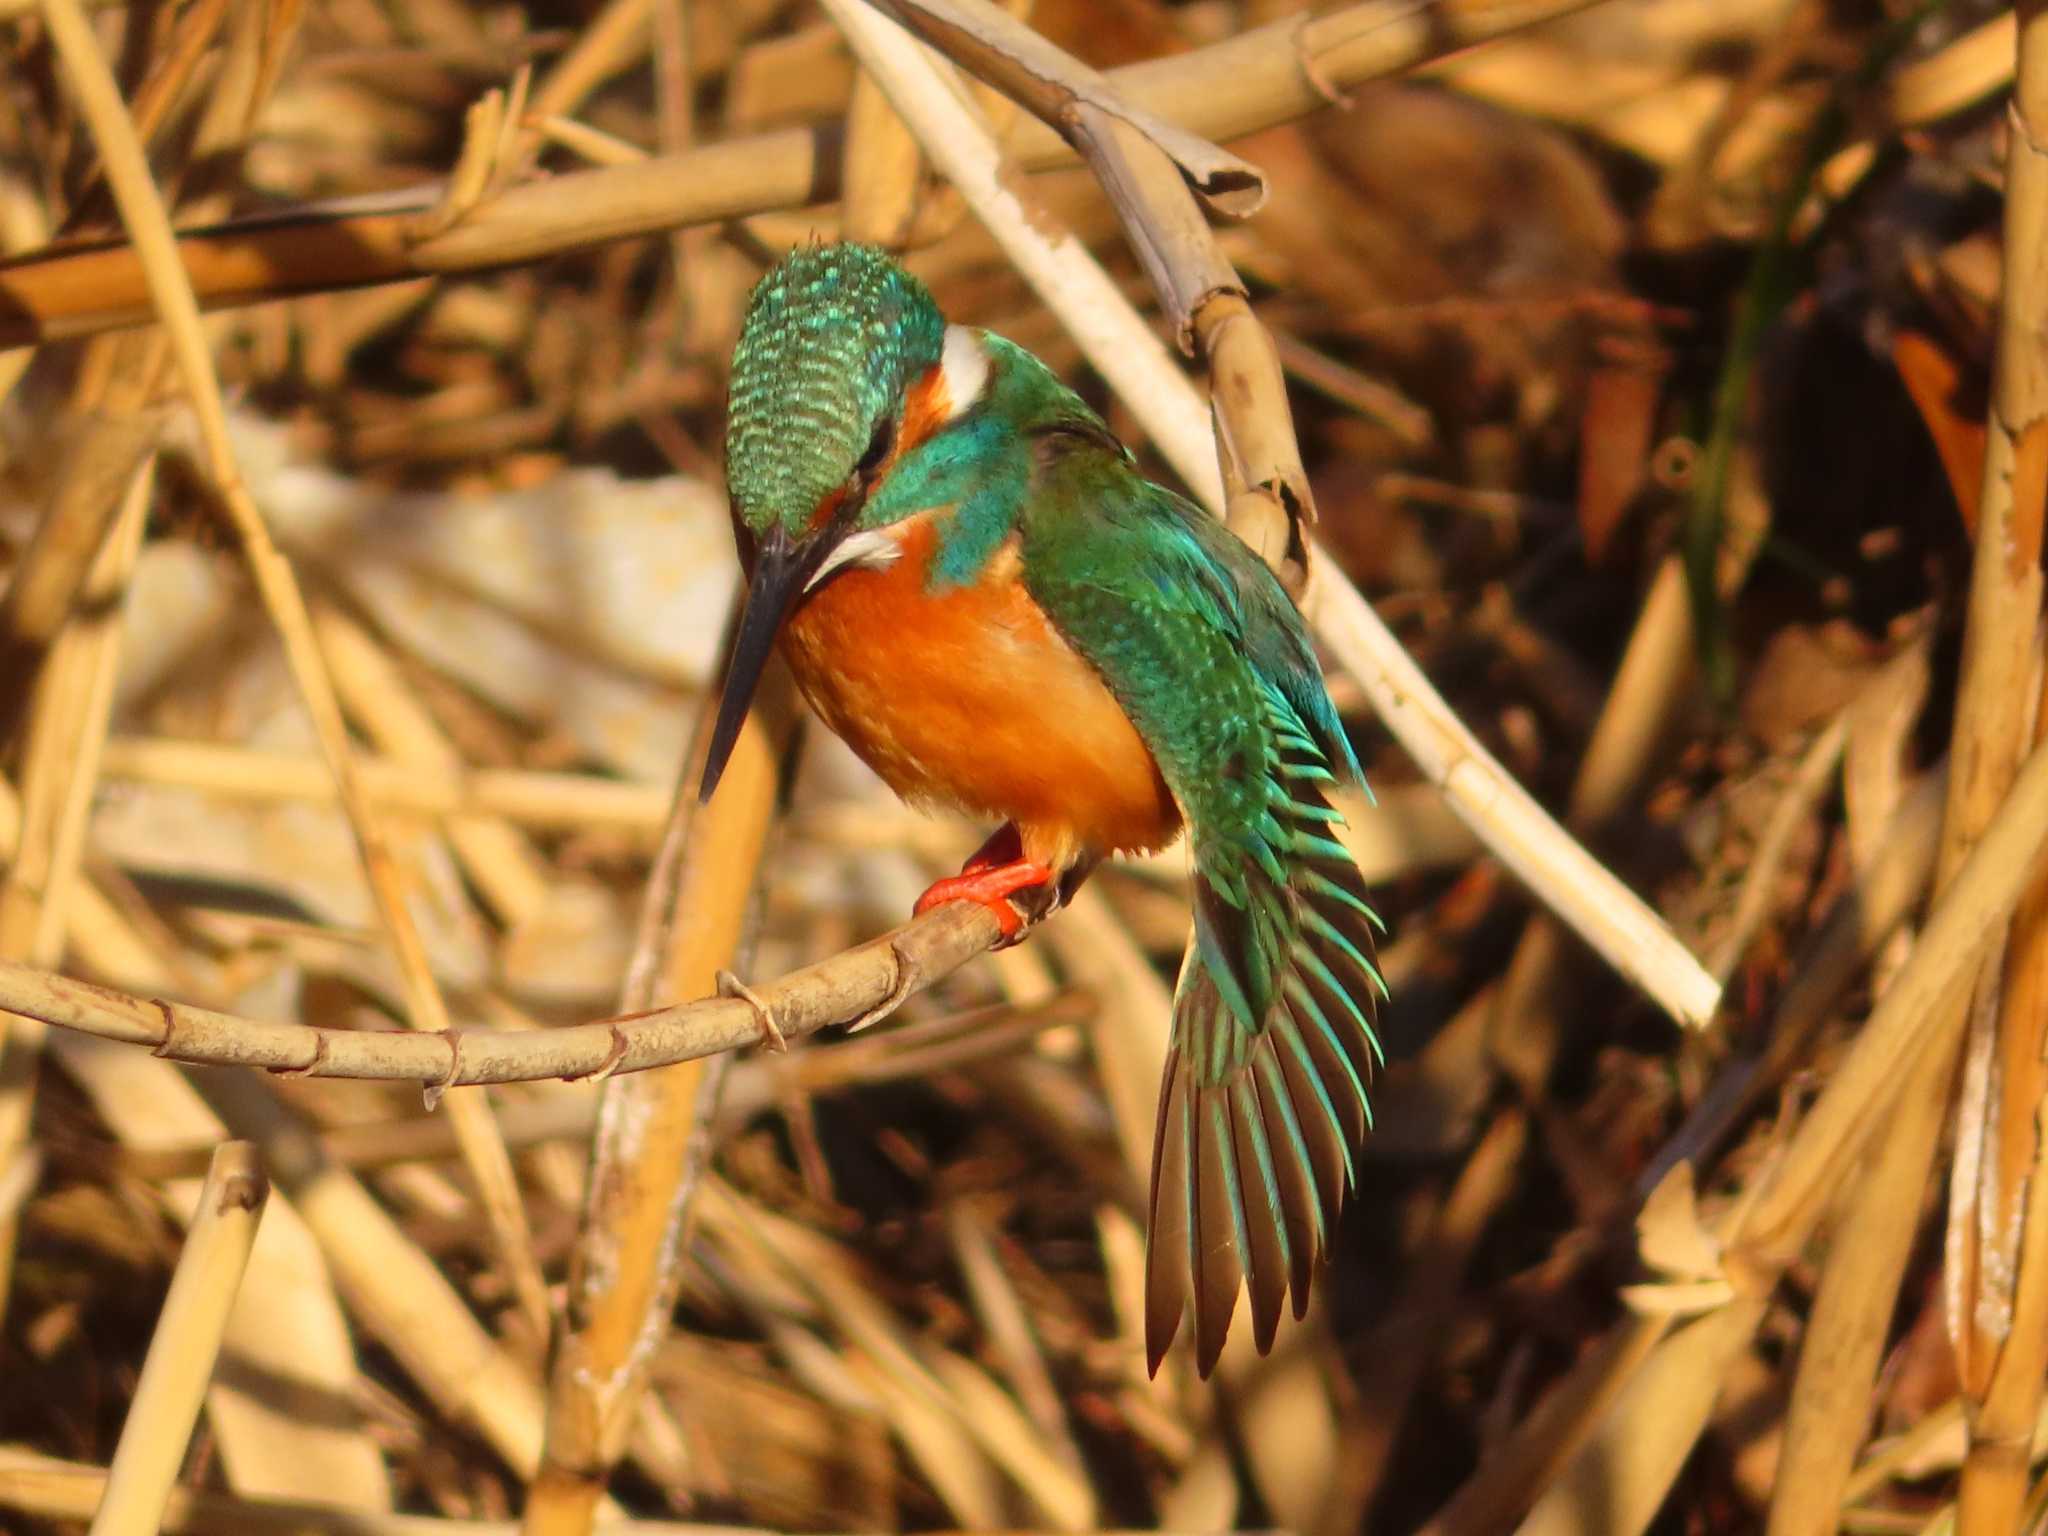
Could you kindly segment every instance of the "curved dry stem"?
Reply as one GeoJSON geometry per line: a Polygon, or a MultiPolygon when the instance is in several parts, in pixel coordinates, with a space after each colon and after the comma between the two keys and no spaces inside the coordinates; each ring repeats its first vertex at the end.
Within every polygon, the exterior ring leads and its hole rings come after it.
{"type": "MultiPolygon", "coordinates": [[[[715,998],[541,1032],[454,1029],[435,1033],[360,1032],[254,1019],[121,992],[24,966],[0,964],[0,1010],[150,1049],[163,1058],[194,1064],[251,1066],[300,1076],[409,1081],[447,1086],[609,1076],[698,1059],[758,1042],[762,1032],[755,1008],[743,999],[715,998]]],[[[913,968],[911,992],[932,985],[989,948],[1002,936],[993,914],[977,906],[954,903],[894,931],[756,989],[784,1037],[795,1039],[856,1019],[903,990],[902,969],[913,968]]]]}

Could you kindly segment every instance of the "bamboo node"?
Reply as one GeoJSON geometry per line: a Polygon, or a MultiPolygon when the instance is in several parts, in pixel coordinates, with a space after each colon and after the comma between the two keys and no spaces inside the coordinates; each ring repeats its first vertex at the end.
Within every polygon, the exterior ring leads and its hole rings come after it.
{"type": "Polygon", "coordinates": [[[152,1054],[160,1058],[166,1057],[173,1047],[173,1042],[177,1032],[177,1023],[175,1010],[172,1004],[164,999],[157,998],[148,1000],[160,1011],[164,1021],[164,1032],[162,1037],[152,1049],[152,1054]]]}
{"type": "Polygon", "coordinates": [[[562,1074],[562,1082],[604,1082],[615,1074],[625,1057],[628,1047],[628,1039],[617,1023],[609,1023],[610,1046],[606,1056],[597,1067],[587,1072],[562,1074]]]}
{"type": "Polygon", "coordinates": [[[454,1028],[437,1032],[450,1045],[451,1055],[447,1071],[441,1079],[422,1086],[423,1105],[428,1112],[435,1111],[448,1089],[455,1084],[461,1073],[463,1032],[454,1028]]]}
{"type": "Polygon", "coordinates": [[[754,1014],[763,1046],[778,1053],[787,1054],[788,1043],[769,1006],[760,994],[743,982],[731,970],[719,969],[715,975],[719,996],[738,1000],[747,1004],[754,1014]]]}
{"type": "Polygon", "coordinates": [[[1304,80],[1329,105],[1347,112],[1354,108],[1353,99],[1320,68],[1312,49],[1305,43],[1310,20],[1306,17],[1295,31],[1293,40],[1299,68],[1304,80]]]}
{"type": "Polygon", "coordinates": [[[329,1055],[329,1044],[327,1035],[323,1029],[314,1033],[314,1052],[312,1058],[301,1066],[276,1067],[269,1069],[274,1075],[282,1077],[307,1077],[320,1075],[329,1055]]]}
{"type": "Polygon", "coordinates": [[[920,978],[920,970],[916,960],[905,952],[899,939],[891,937],[888,947],[894,966],[894,974],[889,991],[882,999],[847,1025],[848,1033],[859,1032],[887,1018],[897,1009],[916,987],[920,978]]]}

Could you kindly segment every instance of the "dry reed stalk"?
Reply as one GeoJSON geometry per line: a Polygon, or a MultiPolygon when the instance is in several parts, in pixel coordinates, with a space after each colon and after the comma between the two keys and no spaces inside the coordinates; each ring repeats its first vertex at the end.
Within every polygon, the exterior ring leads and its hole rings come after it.
{"type": "Polygon", "coordinates": [[[1662,1506],[1671,1484],[1705,1427],[1729,1370],[1748,1349],[1767,1306],[1767,1294],[1740,1297],[1674,1329],[1632,1375],[1627,1386],[1608,1410],[1607,1422],[1615,1431],[1600,1436],[1567,1466],[1516,1528],[1518,1536],[1576,1536],[1591,1529],[1613,1536],[1644,1530],[1662,1506]]]}
{"type": "MultiPolygon", "coordinates": [[[[671,1324],[690,1200],[708,1153],[708,1109],[717,1088],[703,1066],[606,1083],[564,1324],[556,1340],[550,1380],[547,1445],[539,1473],[529,1491],[523,1528],[533,1536],[562,1536],[589,1530],[611,1469],[623,1453],[640,1407],[654,1345],[671,1324]]],[[[672,826],[650,879],[622,1003],[627,1010],[651,1008],[663,996],[696,997],[718,992],[746,943],[755,878],[779,805],[783,767],[798,724],[793,682],[776,666],[763,686],[714,799],[698,805],[693,794],[707,757],[718,698],[708,695],[679,778],[672,826]]],[[[768,1006],[762,1003],[754,1035],[779,1042],[768,1006]]]]}
{"type": "MultiPolygon", "coordinates": [[[[1133,107],[1100,73],[1081,64],[990,0],[877,0],[877,8],[1016,102],[1067,139],[1116,196],[1110,177],[1103,177],[1108,149],[1103,117],[1123,124],[1170,159],[1178,171],[1216,207],[1240,217],[1254,213],[1265,198],[1264,178],[1257,169],[1233,154],[1148,112],[1133,107]]],[[[1162,273],[1157,263],[1147,260],[1158,286],[1162,273]]]]}
{"type": "Polygon", "coordinates": [[[1776,1003],[1760,1054],[1732,1063],[1636,1179],[1636,1198],[1644,1200],[1680,1161],[1704,1168],[1711,1153],[1806,1054],[1820,1028],[1853,978],[1877,959],[1921,905],[1933,876],[1946,786],[1945,770],[1938,768],[1910,787],[1878,831],[1881,839],[1848,888],[1835,899],[1793,961],[1788,982],[1776,1003]]]}
{"type": "MultiPolygon", "coordinates": [[[[1986,1536],[2018,1528],[2025,1510],[2031,1443],[2048,1373],[2048,1136],[2041,1118],[2048,1095],[2048,871],[2044,871],[2016,917],[1995,1007],[1974,1017],[1959,1117],[1946,1250],[1950,1337],[1957,1351],[1970,1443],[1959,1493],[1959,1536],[1986,1536]]],[[[2007,621],[2016,625],[2039,613],[2043,502],[2048,498],[2048,378],[2039,359],[2048,305],[2048,7],[2036,2],[2018,6],[2017,83],[2009,112],[2003,268],[1998,363],[1979,510],[1978,565],[1998,564],[2009,586],[2034,599],[2033,614],[2018,610],[2007,621]]],[[[2048,739],[2048,715],[2036,716],[2033,739],[2048,739]]]]}
{"type": "MultiPolygon", "coordinates": [[[[78,402],[89,413],[74,429],[78,440],[67,449],[67,468],[58,491],[15,566],[0,602],[0,740],[10,740],[27,706],[46,651],[72,612],[88,568],[104,541],[114,513],[141,462],[154,448],[160,424],[137,409],[123,410],[96,400],[78,402]]],[[[155,372],[128,348],[129,364],[147,374],[155,372]]]]}
{"type": "Polygon", "coordinates": [[[1587,1350],[1564,1376],[1493,1452],[1480,1473],[1465,1483],[1447,1504],[1419,1528],[1417,1536],[1488,1536],[1511,1528],[1545,1487],[1552,1485],[1607,1416],[1672,1325],[1673,1317],[1668,1315],[1630,1318],[1609,1330],[1587,1350]]]}
{"type": "Polygon", "coordinates": [[[531,93],[527,109],[537,117],[573,117],[580,106],[610,77],[639,63],[647,52],[650,18],[659,0],[611,0],[581,29],[573,46],[563,54],[531,93]]]}
{"type": "Polygon", "coordinates": [[[1660,918],[1549,816],[1483,747],[1429,685],[1425,676],[1363,598],[1325,556],[1314,563],[1309,607],[1314,630],[1345,668],[1365,686],[1381,719],[1480,839],[1564,925],[1681,1025],[1704,1028],[1720,1005],[1720,988],[1660,918]]]}
{"type": "Polygon", "coordinates": [[[856,1262],[829,1239],[757,1207],[720,1184],[703,1203],[705,1225],[724,1242],[756,1250],[782,1281],[812,1298],[820,1320],[853,1346],[847,1357],[889,1403],[897,1431],[941,1488],[952,1488],[958,1497],[956,1512],[969,1524],[992,1524],[1002,1511],[986,1475],[993,1468],[1007,1474],[1052,1530],[1091,1530],[1097,1521],[1094,1491],[1003,1392],[964,1358],[913,1337],[876,1298],[856,1262]]]}
{"type": "MultiPolygon", "coordinates": [[[[2009,794],[1936,903],[1916,946],[1783,1152],[1704,1237],[1722,1256],[1722,1273],[1736,1297],[1685,1331],[1731,1315],[1755,1328],[1769,1291],[1821,1222],[1860,1156],[1879,1157],[1899,1131],[1893,1101],[1914,1091],[1913,1072],[1928,1063],[1953,1064],[1965,1019],[1951,1002],[1983,969],[2048,840],[2048,748],[2038,748],[2019,771],[2009,794]]],[[[1671,1413],[1611,1409],[1552,1486],[1557,1495],[1546,1521],[1564,1517],[1602,1484],[1609,1466],[1628,1467],[1628,1520],[1610,1525],[1616,1536],[1631,1536],[1647,1526],[1706,1424],[1706,1406],[1682,1394],[1671,1413]]],[[[1693,1368],[1670,1369],[1695,1347],[1673,1334],[1639,1368],[1661,1382],[1683,1381],[1693,1368]]],[[[1863,1400],[1845,1410],[1854,1440],[1863,1440],[1869,1390],[1863,1400]]],[[[1715,1329],[1716,1357],[1733,1361],[1733,1341],[1715,1329]]],[[[1790,1467],[1782,1465],[1774,1509],[1784,1500],[1790,1467]]],[[[1816,1343],[1809,1332],[1801,1359],[1811,1358],[1816,1343]]],[[[1837,1486],[1831,1521],[1842,1499],[1837,1486]]]]}
{"type": "MultiPolygon", "coordinates": [[[[175,971],[138,935],[127,919],[90,879],[80,881],[72,896],[67,951],[81,968],[114,982],[146,992],[171,989],[175,971]]],[[[13,788],[0,777],[0,859],[12,859],[16,855],[22,830],[22,806],[13,788]]]]}
{"type": "Polygon", "coordinates": [[[1955,1048],[1963,1020],[1944,1004],[1977,975],[2030,876],[2048,833],[2048,747],[2030,756],[1991,822],[1936,905],[1910,958],[1886,990],[1836,1072],[1783,1151],[1702,1238],[1718,1254],[1731,1300],[1667,1339],[1676,1312],[1661,1312],[1624,1323],[1560,1385],[1489,1466],[1425,1527],[1425,1536],[1473,1536],[1499,1527],[1536,1494],[1546,1522],[1591,1518],[1606,1496],[1606,1468],[1626,1469],[1626,1502],[1602,1529],[1629,1536],[1653,1517],[1702,1430],[1722,1377],[1710,1362],[1733,1360],[1736,1342],[1715,1319],[1747,1338],[1777,1277],[1803,1248],[1859,1154],[1889,1141],[1897,1122],[1890,1109],[1918,1061],[1955,1048]],[[1670,1410],[1621,1412],[1618,1403],[1656,1401],[1671,1391],[1670,1410]],[[1698,1401],[1694,1371],[1708,1371],[1708,1402],[1698,1401]],[[1664,1385],[1645,1397],[1634,1386],[1645,1374],[1664,1385]]]}
{"type": "MultiPolygon", "coordinates": [[[[1765,1036],[1771,1042],[1760,1059],[1738,1067],[1709,1093],[1638,1179],[1637,1199],[1647,1198],[1681,1160],[1702,1165],[1713,1148],[1800,1055],[1850,981],[1917,907],[1933,872],[1946,779],[1938,773],[1927,776],[1902,803],[1886,830],[1882,854],[1860,871],[1856,883],[1837,899],[1796,962],[1765,1036]]],[[[1589,1437],[1628,1376],[1655,1345],[1672,1319],[1669,1314],[1636,1320],[1620,1327],[1575,1367],[1427,1526],[1425,1536],[1473,1536],[1502,1527],[1524,1509],[1589,1437]]]]}
{"type": "MultiPolygon", "coordinates": [[[[1694,672],[1693,631],[1682,563],[1675,555],[1660,562],[1576,772],[1567,811],[1567,824],[1584,831],[1618,814],[1637,791],[1694,672]]],[[[1540,916],[1529,923],[1512,956],[1488,1024],[1489,1053],[1531,1100],[1540,1098],[1560,1041],[1562,1024],[1548,998],[1559,980],[1566,956],[1554,923],[1540,916]]]]}
{"type": "MultiPolygon", "coordinates": [[[[365,759],[359,767],[371,801],[386,812],[505,822],[532,830],[559,831],[613,829],[632,832],[652,846],[663,828],[674,795],[668,787],[579,774],[507,769],[472,769],[457,761],[428,762],[423,752],[402,762],[386,758],[365,759]]],[[[103,768],[109,779],[201,790],[241,801],[336,803],[338,796],[331,773],[317,758],[214,742],[116,736],[106,743],[103,768]]]]}
{"type": "Polygon", "coordinates": [[[1982,22],[1926,56],[1902,63],[1887,79],[1888,113],[1893,121],[1905,126],[1935,122],[2008,86],[2014,78],[2018,48],[2018,11],[2008,11],[1982,22]]]}
{"type": "Polygon", "coordinates": [[[1086,1483],[1087,1469],[1068,1414],[1042,1350],[1028,1308],[1002,1265],[996,1233],[988,1220],[967,1201],[955,1201],[948,1212],[947,1231],[970,1300],[995,1357],[1001,1363],[1015,1397],[1032,1421],[1035,1431],[1069,1477],[1086,1483]]]}
{"type": "MultiPolygon", "coordinates": [[[[169,1536],[356,1536],[517,1536],[515,1521],[455,1518],[358,1510],[309,1500],[247,1499],[175,1485],[169,1492],[157,1528],[169,1536]]],[[[97,1508],[108,1478],[105,1469],[0,1446],[0,1506],[48,1520],[84,1522],[97,1508]]],[[[612,1518],[596,1527],[601,1536],[766,1536],[750,1527],[612,1518]]]]}
{"type": "MultiPolygon", "coordinates": [[[[404,985],[407,1023],[429,1033],[446,1032],[451,1021],[416,927],[406,907],[404,887],[356,773],[347,731],[296,577],[274,543],[238,472],[222,401],[192,289],[179,262],[169,218],[111,72],[77,0],[46,0],[43,16],[67,79],[102,155],[109,187],[143,266],[153,308],[164,327],[195,414],[213,488],[229,517],[332,771],[404,985]]],[[[460,1096],[449,1111],[463,1130],[466,1160],[475,1179],[499,1258],[527,1310],[538,1321],[547,1318],[546,1298],[511,1163],[479,1097],[460,1096]]]]}
{"type": "Polygon", "coordinates": [[[1165,1059],[1167,1022],[1171,1015],[1171,993],[1148,956],[1141,950],[1101,893],[1084,888],[1070,905],[1074,912],[1068,921],[1048,925],[1042,938],[1058,958],[1066,978],[1096,998],[1099,1012],[1089,1041],[1132,1189],[1144,1189],[1150,1176],[1158,1090],[1165,1059]]]}
{"type": "Polygon", "coordinates": [[[2048,1031],[2048,869],[2042,870],[2015,913],[1994,1032],[1979,1027],[1965,1081],[1949,1215],[1948,1284],[1969,1436],[1958,1497],[1959,1536],[1989,1536],[2021,1528],[2048,1368],[2048,1167],[2048,1063],[2044,1063],[2044,1031],[2048,1031]]]}
{"type": "Polygon", "coordinates": [[[92,1536],[144,1536],[161,1528],[164,1510],[193,1431],[268,1195],[268,1185],[253,1145],[234,1140],[216,1150],[137,1384],[91,1527],[92,1536]]]}
{"type": "MultiPolygon", "coordinates": [[[[120,644],[122,603],[139,549],[154,485],[154,455],[126,464],[126,483],[112,488],[114,509],[102,526],[104,545],[96,549],[74,597],[79,605],[57,632],[35,686],[25,749],[24,800],[14,855],[0,884],[0,957],[53,967],[62,959],[72,896],[80,883],[85,831],[109,717],[120,644]]],[[[0,1022],[0,1158],[13,1159],[26,1144],[42,1045],[41,1031],[32,1021],[17,1018],[0,1022]]],[[[11,1282],[15,1232],[14,1223],[0,1219],[0,1315],[4,1315],[11,1282]]],[[[120,405],[139,406],[140,396],[117,388],[113,397],[120,405]]]]}
{"type": "Polygon", "coordinates": [[[1303,525],[1314,520],[1312,496],[1300,458],[1277,349],[1249,309],[1246,289],[1223,252],[1190,188],[1198,188],[1211,205],[1241,216],[1255,212],[1265,196],[1264,178],[1247,163],[1130,107],[1100,75],[1067,56],[985,0],[894,0],[883,7],[1057,129],[1074,145],[1106,194],[1163,307],[1172,334],[1183,352],[1208,362],[1225,520],[1299,595],[1306,578],[1303,525]]]}
{"type": "Polygon", "coordinates": [[[324,1156],[315,1135],[279,1102],[266,1083],[249,1074],[211,1075],[201,1084],[209,1105],[233,1134],[257,1143],[266,1168],[315,1234],[335,1285],[359,1325],[384,1346],[439,1413],[472,1431],[516,1474],[529,1477],[540,1461],[544,1403],[535,1377],[491,1337],[431,1257],[412,1241],[364,1184],[324,1156]]]}
{"type": "MultiPolygon", "coordinates": [[[[314,1234],[282,1192],[268,1206],[222,1345],[242,1368],[214,1382],[206,1409],[229,1486],[243,1496],[285,1499],[308,1498],[370,1512],[390,1509],[392,1495],[382,1455],[356,1413],[306,1414],[307,1401],[345,1402],[358,1384],[358,1367],[348,1327],[314,1234]]],[[[196,1211],[210,1154],[228,1133],[175,1067],[129,1049],[62,1032],[49,1043],[53,1060],[88,1097],[146,1178],[151,1162],[161,1162],[165,1200],[182,1221],[196,1211]]],[[[81,900],[79,917],[93,916],[81,900]]],[[[113,926],[119,915],[103,913],[113,926]]]]}
{"type": "MultiPolygon", "coordinates": [[[[1428,1235],[1412,1255],[1399,1295],[1387,1314],[1388,1348],[1378,1356],[1353,1419],[1363,1428],[1347,1475],[1346,1494],[1357,1517],[1370,1509],[1390,1466],[1392,1453],[1413,1399],[1460,1296],[1472,1255],[1515,1183],[1529,1135],[1529,1113],[1518,1106],[1502,1110],[1475,1145],[1457,1179],[1435,1213],[1428,1235]]],[[[1358,1528],[1355,1520],[1346,1525],[1326,1518],[1318,1528],[1327,1532],[1358,1528]]]]}
{"type": "Polygon", "coordinates": [[[1846,747],[1849,723],[1846,711],[1825,726],[1802,755],[1751,852],[1727,933],[1708,958],[1708,969],[1726,986],[1749,946],[1770,915],[1780,877],[1795,834],[1809,818],[1835,778],[1846,747]]]}
{"type": "MultiPolygon", "coordinates": [[[[2040,238],[2048,223],[2048,174],[2027,135],[2048,117],[2048,28],[2037,20],[2022,35],[2022,82],[2008,161],[2005,281],[1965,639],[1952,739],[1949,793],[1935,878],[1936,907],[2007,793],[2033,730],[2034,690],[2014,683],[2036,675],[2032,660],[2041,613],[2044,498],[2048,498],[2048,379],[2036,360],[2048,289],[2040,262],[2040,238]]],[[[1801,1536],[1834,1528],[1844,1486],[1866,1433],[1869,1396],[1952,1095],[1964,1020],[1996,979],[1986,971],[1936,1002],[1925,1053],[1911,1065],[1885,1138],[1874,1150],[1838,1226],[1811,1316],[1788,1414],[1782,1464],[1768,1528],[1771,1536],[1801,1536]]]]}
{"type": "MultiPolygon", "coordinates": [[[[324,604],[315,611],[315,624],[343,706],[355,715],[375,746],[395,761],[437,777],[458,779],[463,772],[463,760],[424,706],[415,698],[400,669],[361,626],[324,604]]],[[[510,928],[535,915],[547,903],[551,873],[518,830],[498,818],[452,816],[445,827],[448,843],[496,919],[510,928]]]]}
{"type": "Polygon", "coordinates": [[[848,239],[895,249],[905,243],[918,214],[924,180],[923,162],[918,145],[870,74],[858,73],[846,115],[846,130],[841,169],[842,234],[848,239]]]}
{"type": "MultiPolygon", "coordinates": [[[[502,266],[637,236],[828,201],[838,193],[829,128],[784,130],[711,144],[633,166],[568,174],[506,189],[469,210],[457,228],[413,245],[416,217],[439,199],[432,186],[394,195],[380,212],[315,210],[249,228],[193,231],[178,238],[177,250],[193,290],[209,308],[447,272],[502,266]]],[[[1286,18],[1203,49],[1113,71],[1108,78],[1134,104],[1211,139],[1227,139],[1324,109],[1347,88],[1582,8],[1589,0],[1547,0],[1520,7],[1459,5],[1420,11],[1400,0],[1370,0],[1314,19],[1286,18]]],[[[145,322],[155,313],[139,254],[128,246],[97,244],[0,262],[0,349],[145,322]]],[[[1023,121],[1007,151],[1009,164],[1036,170],[1071,162],[1074,154],[1051,130],[1023,121]]]]}

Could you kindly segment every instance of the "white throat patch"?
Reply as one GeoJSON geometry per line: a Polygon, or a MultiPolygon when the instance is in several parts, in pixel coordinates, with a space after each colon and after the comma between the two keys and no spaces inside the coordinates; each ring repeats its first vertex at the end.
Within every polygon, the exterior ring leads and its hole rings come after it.
{"type": "Polygon", "coordinates": [[[986,386],[990,370],[989,355],[976,330],[960,325],[949,325],[945,331],[941,362],[941,376],[945,387],[948,406],[946,420],[958,418],[978,402],[986,386]]]}
{"type": "Polygon", "coordinates": [[[847,536],[832,550],[806,584],[805,592],[814,590],[835,571],[849,567],[882,568],[894,563],[902,554],[895,527],[884,527],[857,531],[847,536]]]}

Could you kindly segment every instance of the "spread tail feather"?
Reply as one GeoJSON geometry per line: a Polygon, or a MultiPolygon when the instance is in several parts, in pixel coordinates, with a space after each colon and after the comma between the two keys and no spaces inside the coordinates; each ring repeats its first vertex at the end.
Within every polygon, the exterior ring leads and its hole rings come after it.
{"type": "Polygon", "coordinates": [[[1255,1342],[1261,1354],[1270,1349],[1285,1296],[1302,1317],[1314,1268],[1328,1250],[1343,1195],[1355,1179],[1353,1154],[1371,1123],[1366,1088],[1381,1057],[1373,1023],[1385,988],[1374,963],[1376,919],[1367,902],[1362,876],[1330,830],[1337,818],[1320,789],[1331,777],[1310,749],[1283,752],[1273,803],[1278,832],[1224,863],[1197,841],[1196,930],[1181,968],[1157,1122],[1148,1234],[1146,1324],[1149,1365],[1155,1373],[1192,1300],[1197,1369],[1206,1378],[1220,1355],[1240,1290],[1248,1280],[1255,1342]]]}

